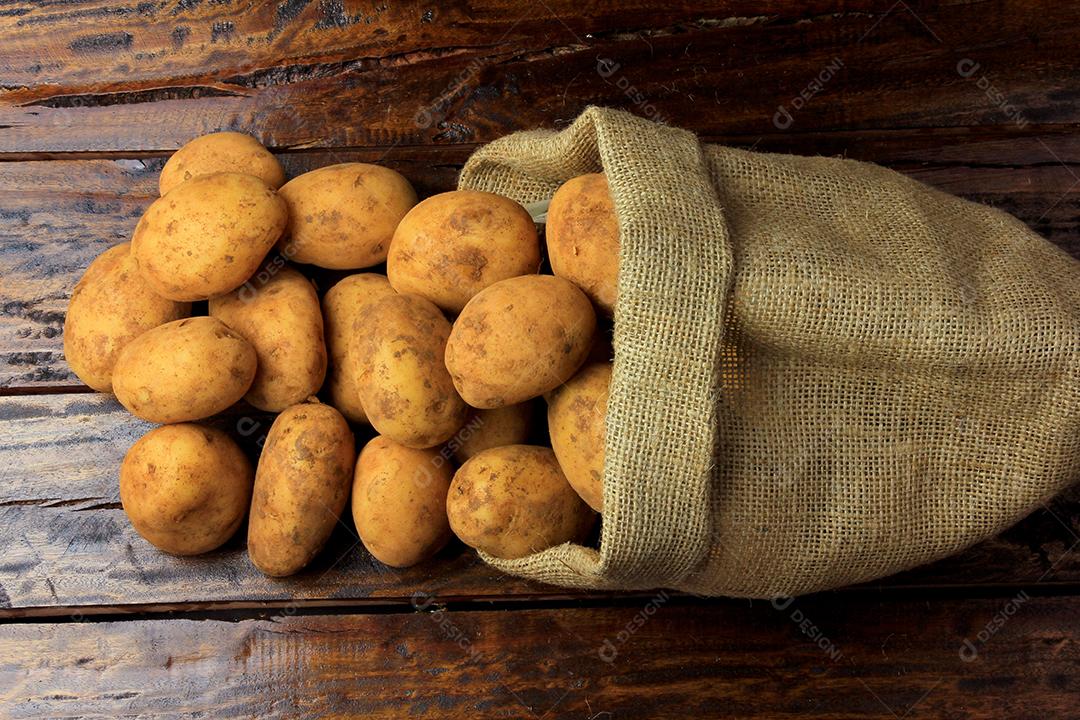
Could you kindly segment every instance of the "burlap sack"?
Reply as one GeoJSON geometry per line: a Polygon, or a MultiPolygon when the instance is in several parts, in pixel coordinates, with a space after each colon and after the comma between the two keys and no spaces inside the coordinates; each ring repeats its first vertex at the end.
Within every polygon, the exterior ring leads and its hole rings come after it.
{"type": "Polygon", "coordinates": [[[619,112],[590,107],[565,131],[514,133],[476,151],[461,173],[460,187],[494,191],[527,204],[547,199],[569,177],[604,170],[609,178],[621,234],[619,297],[615,313],[615,364],[608,412],[603,527],[599,550],[568,544],[516,561],[486,560],[507,572],[568,587],[637,589],[665,587],[712,595],[772,597],[805,593],[874,579],[946,556],[1001,531],[1080,477],[1080,264],[1005,213],[953,197],[878,166],[848,160],[763,154],[699,144],[694,135],[619,112]]]}

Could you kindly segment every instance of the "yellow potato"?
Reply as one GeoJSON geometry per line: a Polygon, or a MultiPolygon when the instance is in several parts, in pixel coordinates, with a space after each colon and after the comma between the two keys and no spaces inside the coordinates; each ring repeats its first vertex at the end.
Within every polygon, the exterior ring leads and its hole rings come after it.
{"type": "Polygon", "coordinates": [[[236,132],[217,132],[198,137],[188,142],[174,153],[165,164],[159,176],[159,193],[164,195],[177,185],[193,178],[220,172],[234,172],[252,175],[261,179],[272,188],[277,189],[285,182],[285,174],[277,158],[252,136],[236,132]]]}
{"type": "Polygon", "coordinates": [[[120,467],[120,496],[123,508],[136,531],[157,548],[176,555],[191,555],[207,552],[224,544],[238,529],[248,509],[254,477],[251,463],[233,440],[222,431],[187,423],[155,427],[129,449],[120,467]]]}
{"type": "Polygon", "coordinates": [[[209,300],[209,312],[249,341],[256,350],[258,362],[254,381],[244,398],[254,407],[271,412],[279,412],[316,394],[322,385],[327,368],[327,354],[323,336],[323,321],[318,298],[311,282],[294,269],[282,266],[266,282],[256,286],[249,283],[237,291],[209,300]]]}
{"type": "Polygon", "coordinates": [[[517,559],[566,542],[583,541],[597,517],[569,485],[550,449],[526,445],[512,445],[487,450],[475,456],[459,468],[453,478],[447,502],[447,513],[453,533],[468,545],[498,558],[517,559]]]}
{"type": "Polygon", "coordinates": [[[474,410],[465,424],[450,440],[447,445],[459,462],[463,463],[483,450],[508,445],[524,444],[528,439],[531,427],[533,404],[527,402],[493,409],[474,410]]]}
{"type": "Polygon", "coordinates": [[[552,392],[547,413],[551,444],[559,463],[571,486],[593,510],[602,511],[604,457],[606,433],[606,416],[612,369],[611,363],[587,365],[569,381],[552,392]]]}
{"type": "Polygon", "coordinates": [[[177,186],[150,206],[136,227],[132,242],[132,250],[144,279],[157,294],[176,301],[203,300],[230,292],[244,284],[254,273],[285,228],[287,216],[286,204],[271,187],[257,177],[236,173],[218,173],[192,179],[177,186]]]}
{"type": "Polygon", "coordinates": [[[156,295],[142,278],[130,250],[130,243],[124,243],[107,250],[92,262],[73,290],[65,318],[63,338],[65,358],[70,367],[85,384],[100,392],[111,392],[113,367],[122,348],[141,333],[170,321],[186,317],[190,314],[190,304],[171,301],[156,295]]]}
{"type": "Polygon", "coordinates": [[[394,231],[399,221],[417,202],[415,191],[404,177],[389,168],[363,163],[345,163],[325,167],[302,174],[285,184],[280,191],[289,208],[289,229],[281,244],[281,253],[294,262],[311,264],[332,269],[355,269],[369,267],[385,261],[394,231]]]}
{"type": "Polygon", "coordinates": [[[350,351],[354,325],[370,305],[395,293],[385,276],[373,273],[361,273],[346,277],[333,286],[323,297],[322,306],[330,365],[327,383],[330,402],[351,422],[364,423],[368,422],[359,397],[360,365],[352,357],[350,351]]]}
{"type": "Polygon", "coordinates": [[[332,407],[314,402],[293,405],[277,417],[268,433],[257,468],[248,532],[248,554],[254,565],[267,576],[284,576],[294,574],[310,563],[328,540],[348,500],[356,455],[353,435],[344,418],[332,407]]]}
{"type": "Polygon", "coordinates": [[[595,313],[588,298],[569,281],[553,276],[532,275],[503,280],[480,292],[469,302],[456,321],[446,347],[446,365],[462,398],[474,408],[493,408],[518,403],[543,394],[569,379],[584,362],[590,350],[596,323],[595,313]]]}
{"type": "Polygon", "coordinates": [[[387,260],[387,277],[397,292],[420,295],[453,314],[459,312],[476,293],[497,281],[516,276],[536,273],[540,263],[539,244],[535,224],[526,210],[513,200],[487,192],[462,190],[444,193],[428,198],[417,205],[402,219],[394,234],[387,260]]]}
{"type": "Polygon", "coordinates": [[[386,437],[378,436],[369,442],[360,454],[356,467],[352,495],[352,513],[358,534],[368,551],[381,562],[392,567],[408,567],[428,559],[444,547],[452,536],[446,513],[446,499],[452,475],[451,464],[437,450],[408,448],[386,437]]]}
{"type": "Polygon", "coordinates": [[[620,246],[617,218],[606,177],[602,174],[587,174],[567,181],[554,194],[548,208],[545,231],[549,260],[554,274],[565,278],[579,286],[606,315],[611,316],[616,302],[620,246]]]}
{"type": "Polygon", "coordinates": [[[134,415],[148,421],[163,424],[197,420],[217,414],[241,400],[253,382],[256,371],[256,351],[251,344],[216,318],[194,317],[168,323],[148,331],[127,344],[118,357],[113,374],[113,390],[120,403],[134,415]]]}
{"type": "Polygon", "coordinates": [[[455,389],[444,363],[444,353],[450,326],[437,307],[420,297],[409,295],[395,295],[378,301],[357,321],[353,337],[354,347],[351,354],[361,368],[360,401],[371,423],[378,432],[408,447],[427,448],[445,442],[465,423],[468,409],[455,389]]]}

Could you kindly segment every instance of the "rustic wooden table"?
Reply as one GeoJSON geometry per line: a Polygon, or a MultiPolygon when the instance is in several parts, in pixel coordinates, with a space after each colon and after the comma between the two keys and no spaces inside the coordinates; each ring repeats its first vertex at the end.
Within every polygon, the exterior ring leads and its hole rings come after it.
{"type": "MultiPolygon", "coordinates": [[[[477,145],[519,128],[563,126],[589,103],[617,106],[694,130],[710,141],[774,151],[847,156],[882,163],[944,190],[1012,212],[1040,233],[1080,258],[1080,6],[1071,3],[874,1],[785,3],[771,0],[662,4],[640,2],[422,3],[288,0],[265,4],[212,0],[27,2],[0,2],[0,620],[0,717],[698,717],[1075,717],[1080,696],[1080,551],[1080,493],[1041,507],[1012,530],[945,562],[866,586],[779,603],[703,599],[672,594],[581,594],[503,577],[457,545],[422,567],[397,572],[375,563],[343,528],[314,566],[292,580],[268,580],[252,569],[238,539],[209,556],[181,560],[158,553],[131,530],[118,503],[117,466],[125,450],[145,428],[108,397],[88,393],[65,365],[60,347],[65,305],[74,282],[95,254],[128,238],[141,212],[156,195],[156,175],[169,152],[197,134],[222,129],[249,131],[279,153],[290,174],[341,160],[378,161],[402,171],[425,194],[451,188],[461,163],[477,145]]],[[[268,427],[267,418],[237,410],[219,422],[252,445],[268,427]]]]}

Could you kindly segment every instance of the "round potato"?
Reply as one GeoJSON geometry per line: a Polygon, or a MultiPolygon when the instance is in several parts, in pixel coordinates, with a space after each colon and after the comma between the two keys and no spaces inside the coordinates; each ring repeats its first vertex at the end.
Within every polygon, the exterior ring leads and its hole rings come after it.
{"type": "Polygon", "coordinates": [[[224,544],[238,529],[248,509],[254,478],[252,465],[237,444],[227,435],[219,430],[186,423],[156,427],[129,448],[120,468],[120,496],[123,508],[136,531],[157,548],[174,555],[192,555],[207,552],[224,544]]]}
{"type": "Polygon", "coordinates": [[[475,456],[459,468],[453,478],[447,502],[448,519],[454,534],[469,546],[501,559],[517,559],[568,542],[584,540],[595,520],[595,515],[569,485],[551,449],[526,445],[515,445],[489,449],[475,456]]]}
{"type": "Polygon", "coordinates": [[[280,191],[289,208],[289,233],[281,240],[282,254],[292,261],[334,269],[356,269],[368,267],[385,261],[394,231],[400,220],[417,202],[416,193],[408,181],[400,174],[388,168],[364,163],[345,163],[325,167],[302,174],[285,184],[280,191]]]}
{"type": "Polygon", "coordinates": [[[293,268],[281,267],[263,284],[257,287],[249,284],[227,295],[211,299],[209,303],[210,315],[219,319],[250,342],[257,352],[257,370],[254,381],[244,398],[253,406],[264,411],[277,412],[302,401],[318,392],[326,375],[327,355],[323,333],[323,321],[318,298],[311,282],[293,268]]]}
{"type": "Polygon", "coordinates": [[[513,200],[488,192],[461,190],[435,195],[419,203],[402,219],[394,234],[387,260],[387,277],[397,292],[421,295],[448,312],[458,313],[475,294],[497,281],[516,276],[536,273],[540,263],[540,249],[535,224],[526,210],[513,200]]]}
{"type": "Polygon", "coordinates": [[[422,298],[410,295],[395,295],[378,301],[357,321],[353,335],[353,357],[360,367],[360,401],[371,423],[378,432],[408,447],[428,448],[445,442],[465,423],[468,409],[456,390],[444,363],[444,355],[450,324],[433,304],[422,298]]]}
{"type": "Polygon", "coordinates": [[[579,286],[606,315],[611,316],[616,302],[620,244],[617,218],[606,177],[602,174],[588,174],[571,179],[558,188],[548,206],[545,233],[549,260],[554,274],[565,278],[579,286]]]}
{"type": "Polygon", "coordinates": [[[231,172],[249,174],[261,179],[272,188],[277,189],[285,182],[285,174],[276,157],[254,138],[246,134],[235,132],[217,132],[198,137],[188,142],[174,153],[165,164],[159,176],[159,193],[164,195],[176,186],[190,179],[220,172],[231,172]]]}
{"type": "Polygon", "coordinates": [[[270,186],[257,177],[238,173],[215,173],[183,182],[150,206],[137,225],[132,242],[132,250],[144,279],[157,294],[175,301],[203,300],[235,290],[251,277],[285,228],[287,216],[285,203],[270,186]]]}
{"type": "Polygon", "coordinates": [[[458,462],[463,463],[480,452],[491,448],[525,443],[528,439],[531,427],[533,403],[521,403],[492,409],[474,410],[461,430],[449,441],[448,445],[458,462]]]}
{"type": "Polygon", "coordinates": [[[369,442],[360,454],[356,467],[352,493],[352,513],[358,534],[368,551],[381,562],[392,567],[409,567],[430,558],[446,545],[452,535],[446,513],[446,500],[452,476],[451,464],[437,450],[408,448],[386,437],[378,436],[369,442]]]}
{"type": "Polygon", "coordinates": [[[298,572],[316,556],[330,536],[348,500],[356,456],[354,438],[344,418],[332,407],[314,402],[293,405],[277,417],[268,433],[257,468],[248,532],[248,554],[254,565],[268,576],[286,576],[298,572]]]}
{"type": "Polygon", "coordinates": [[[121,349],[134,338],[146,331],[168,322],[190,315],[190,303],[176,302],[157,296],[142,278],[130,250],[130,243],[124,243],[107,250],[95,259],[75,286],[66,313],[63,336],[65,358],[70,367],[85,384],[100,392],[111,392],[113,369],[121,349]]]}
{"type": "Polygon", "coordinates": [[[598,512],[602,511],[604,457],[606,433],[606,416],[612,368],[608,363],[587,365],[569,381],[552,392],[547,413],[551,444],[560,465],[571,486],[592,509],[598,512]]]}
{"type": "Polygon", "coordinates": [[[150,422],[165,424],[197,420],[215,415],[241,400],[253,382],[257,367],[256,351],[249,342],[216,318],[196,317],[171,322],[145,332],[125,346],[118,357],[113,374],[113,390],[120,403],[134,415],[150,422]]]}
{"type": "Polygon", "coordinates": [[[372,304],[395,293],[384,275],[372,273],[361,273],[346,277],[333,286],[323,297],[322,308],[325,325],[326,341],[330,359],[330,366],[327,384],[330,401],[350,422],[367,423],[367,416],[360,402],[359,391],[361,365],[352,358],[350,348],[354,346],[350,341],[355,323],[372,304]]]}
{"type": "Polygon", "coordinates": [[[469,405],[479,408],[494,408],[517,403],[539,396],[569,379],[584,362],[589,353],[596,324],[596,317],[589,299],[569,281],[553,276],[531,275],[503,280],[483,290],[468,303],[456,321],[446,347],[446,363],[458,392],[469,405]]]}

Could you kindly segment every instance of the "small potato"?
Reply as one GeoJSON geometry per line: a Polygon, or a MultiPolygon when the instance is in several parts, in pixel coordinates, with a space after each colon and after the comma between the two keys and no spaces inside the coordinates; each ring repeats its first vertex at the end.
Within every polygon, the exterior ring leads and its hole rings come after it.
{"type": "Polygon", "coordinates": [[[381,562],[392,567],[410,567],[435,555],[452,537],[446,512],[446,500],[453,472],[450,462],[436,450],[408,448],[386,437],[378,436],[369,442],[362,451],[357,462],[352,494],[352,513],[358,534],[368,551],[381,562]]]}
{"type": "Polygon", "coordinates": [[[257,270],[264,257],[281,235],[286,225],[287,210],[284,202],[271,187],[255,176],[236,173],[218,173],[195,178],[179,185],[151,205],[138,223],[132,241],[132,250],[144,279],[157,294],[176,301],[203,300],[230,292],[244,284],[257,270]]]}
{"type": "Polygon", "coordinates": [[[125,345],[144,332],[165,323],[190,315],[190,303],[180,303],[165,299],[154,293],[140,275],[128,242],[108,249],[92,262],[73,290],[66,314],[63,337],[65,359],[83,383],[100,392],[111,392],[113,367],[120,352],[125,345]]]}
{"type": "Polygon", "coordinates": [[[533,404],[529,402],[492,409],[475,410],[465,424],[448,443],[448,447],[453,450],[455,458],[462,463],[479,453],[491,448],[525,443],[528,439],[531,427],[533,404]]]}
{"type": "Polygon", "coordinates": [[[322,306],[327,347],[331,359],[327,384],[330,401],[350,422],[367,423],[368,419],[359,399],[360,364],[352,358],[350,350],[354,325],[372,303],[395,294],[385,276],[373,273],[361,273],[346,277],[333,286],[323,297],[322,306]]]}
{"type": "Polygon", "coordinates": [[[197,420],[217,414],[242,399],[255,378],[257,362],[255,349],[247,340],[215,318],[195,317],[171,322],[148,331],[126,345],[118,357],[113,374],[113,390],[120,403],[133,414],[147,421],[164,424],[197,420]]]}
{"type": "Polygon", "coordinates": [[[408,181],[398,173],[388,168],[364,163],[345,163],[325,167],[302,174],[285,184],[280,191],[289,208],[289,229],[281,244],[282,254],[294,262],[312,264],[329,269],[354,269],[370,267],[385,261],[394,231],[400,220],[417,202],[416,193],[408,181]]]}
{"type": "Polygon", "coordinates": [[[503,280],[480,292],[466,306],[456,321],[446,347],[446,365],[461,396],[469,405],[479,408],[494,408],[522,402],[541,395],[569,379],[584,362],[590,350],[596,323],[595,313],[587,297],[569,281],[553,276],[532,275],[503,280]]]}
{"type": "Polygon", "coordinates": [[[447,512],[452,531],[467,545],[502,559],[517,559],[563,543],[584,540],[595,520],[595,515],[569,485],[551,449],[526,445],[513,445],[486,450],[475,456],[459,468],[453,478],[447,502],[447,512]]]}
{"type": "Polygon", "coordinates": [[[460,190],[440,194],[426,199],[408,212],[395,231],[387,260],[387,275],[395,290],[424,297],[448,312],[458,313],[476,293],[497,281],[516,276],[536,273],[540,263],[540,249],[535,224],[526,210],[514,201],[499,195],[480,191],[460,190]]]}
{"type": "Polygon", "coordinates": [[[252,136],[236,132],[216,132],[198,137],[188,142],[174,153],[165,164],[159,176],[159,193],[164,195],[177,185],[193,178],[220,172],[232,172],[248,174],[260,178],[273,189],[279,188],[285,181],[285,174],[277,158],[252,136]]]}
{"type": "Polygon", "coordinates": [[[281,267],[263,284],[256,286],[250,283],[227,295],[211,299],[209,303],[210,315],[219,319],[250,342],[256,350],[258,362],[254,382],[244,398],[253,406],[264,411],[279,412],[316,394],[322,385],[327,367],[327,355],[323,334],[323,321],[318,298],[311,282],[293,268],[281,267]]]}
{"type": "Polygon", "coordinates": [[[356,456],[354,438],[344,418],[333,407],[312,402],[291,406],[277,417],[268,433],[257,468],[248,532],[248,554],[254,565],[266,575],[278,577],[294,574],[310,563],[328,540],[348,500],[356,456]]]}
{"type": "Polygon", "coordinates": [[[360,400],[371,423],[378,432],[408,447],[429,448],[446,441],[465,423],[468,409],[455,389],[444,362],[444,354],[450,326],[437,307],[420,297],[409,295],[395,295],[378,301],[357,321],[353,335],[354,349],[350,352],[361,369],[360,400]]]}
{"type": "Polygon", "coordinates": [[[238,529],[248,509],[255,475],[250,462],[235,442],[226,434],[218,430],[193,424],[182,423],[154,428],[129,448],[120,468],[120,495],[123,508],[136,531],[157,548],[174,555],[192,555],[207,552],[224,544],[238,529]]]}
{"type": "Polygon", "coordinates": [[[602,512],[604,456],[606,433],[606,416],[612,370],[611,363],[587,365],[569,381],[555,390],[550,399],[547,413],[551,444],[559,463],[571,486],[592,509],[598,512],[602,512]]]}
{"type": "Polygon", "coordinates": [[[588,174],[569,180],[558,188],[551,200],[548,208],[545,232],[549,260],[554,274],[569,280],[581,288],[606,315],[612,316],[616,301],[620,246],[617,218],[606,177],[602,174],[588,174]]]}

